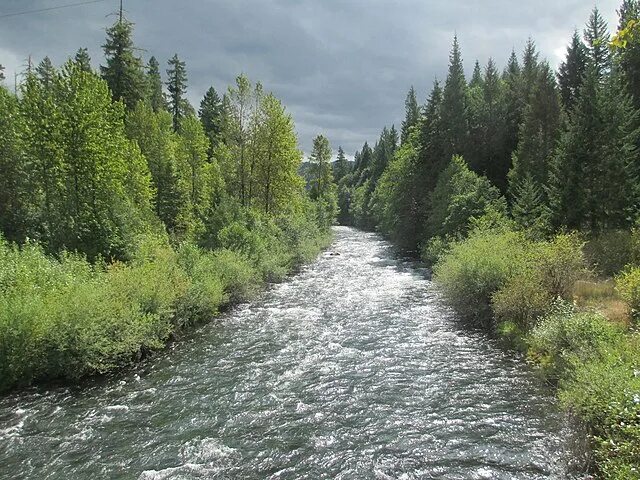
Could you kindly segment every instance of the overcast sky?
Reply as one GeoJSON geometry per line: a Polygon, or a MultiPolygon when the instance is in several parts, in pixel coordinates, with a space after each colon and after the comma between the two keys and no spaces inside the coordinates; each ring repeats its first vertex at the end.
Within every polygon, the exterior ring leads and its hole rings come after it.
{"type": "MultiPolygon", "coordinates": [[[[126,15],[136,24],[134,40],[144,58],[155,55],[163,65],[175,52],[186,62],[189,78],[189,97],[196,108],[205,90],[212,85],[221,93],[242,71],[280,98],[294,116],[302,149],[309,153],[312,137],[321,132],[328,136],[335,150],[341,144],[350,156],[366,140],[373,142],[384,125],[400,124],[404,111],[404,99],[411,84],[415,86],[423,103],[435,77],[445,78],[450,46],[455,31],[459,36],[466,68],[469,74],[477,58],[483,65],[491,55],[503,68],[512,47],[520,53],[529,35],[533,37],[543,55],[556,67],[561,61],[574,28],[582,29],[596,3],[612,28],[617,24],[616,10],[622,0],[528,0],[520,2],[511,0],[131,0],[125,0],[126,15]]],[[[102,62],[101,46],[104,41],[104,29],[114,21],[118,0],[106,0],[99,3],[40,13],[0,18],[0,63],[6,66],[7,86],[13,87],[13,71],[22,71],[30,54],[37,61],[47,54],[58,65],[82,46],[89,49],[96,67],[102,62]]],[[[1,0],[0,15],[80,2],[82,0],[1,0]]]]}

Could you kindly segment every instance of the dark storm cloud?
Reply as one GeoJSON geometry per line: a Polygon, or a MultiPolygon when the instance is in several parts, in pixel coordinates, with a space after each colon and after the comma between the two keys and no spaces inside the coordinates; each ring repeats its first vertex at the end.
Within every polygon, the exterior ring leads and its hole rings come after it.
{"type": "MultiPolygon", "coordinates": [[[[210,84],[223,92],[239,72],[244,72],[281,98],[295,119],[302,147],[308,152],[312,137],[318,133],[326,133],[335,148],[340,144],[351,154],[366,140],[372,142],[385,124],[402,122],[405,92],[413,83],[423,101],[435,77],[445,77],[450,44],[455,31],[460,38],[466,67],[470,70],[476,58],[484,64],[491,55],[502,67],[513,47],[519,52],[530,35],[535,39],[543,55],[555,66],[560,61],[572,31],[584,25],[595,3],[581,0],[539,0],[520,2],[501,0],[470,1],[418,0],[200,0],[124,0],[128,17],[136,23],[135,41],[145,59],[154,54],[162,63],[176,52],[187,62],[190,84],[189,97],[195,105],[210,84]]],[[[49,12],[0,19],[0,63],[7,65],[7,85],[12,85],[13,71],[22,69],[29,54],[37,61],[47,54],[58,64],[82,46],[88,47],[96,65],[100,62],[105,27],[115,20],[108,15],[118,9],[116,0],[49,12]]],[[[61,0],[2,0],[0,14],[48,7],[75,2],[61,0]]],[[[596,3],[613,28],[619,0],[601,0],[596,3]]]]}

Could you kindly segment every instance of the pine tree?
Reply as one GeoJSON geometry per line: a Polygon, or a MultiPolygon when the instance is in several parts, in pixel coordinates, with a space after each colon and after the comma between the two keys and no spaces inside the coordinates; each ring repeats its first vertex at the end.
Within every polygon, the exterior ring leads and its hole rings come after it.
{"type": "Polygon", "coordinates": [[[419,193],[419,198],[425,201],[435,186],[440,173],[447,165],[445,150],[445,134],[442,121],[443,95],[439,82],[435,81],[424,111],[419,127],[419,134],[416,173],[419,178],[416,183],[419,193]]]}
{"type": "Polygon", "coordinates": [[[402,144],[406,142],[412,129],[418,124],[420,113],[415,90],[413,86],[411,86],[405,101],[405,119],[402,123],[401,140],[402,144]]]}
{"type": "Polygon", "coordinates": [[[549,197],[555,226],[563,226],[597,232],[605,229],[628,228],[637,216],[637,188],[638,170],[636,152],[638,141],[638,114],[618,79],[614,76],[603,85],[599,68],[595,63],[589,65],[574,111],[561,138],[558,149],[551,166],[549,197]]]}
{"type": "Polygon", "coordinates": [[[80,48],[76,53],[74,60],[76,62],[80,69],[86,72],[92,72],[93,70],[91,66],[91,58],[88,52],[87,48],[80,48]]]}
{"type": "Polygon", "coordinates": [[[586,28],[584,32],[584,36],[590,62],[594,69],[599,81],[603,81],[607,75],[611,68],[611,56],[609,48],[609,41],[610,37],[606,23],[596,6],[592,12],[586,28]]]}
{"type": "Polygon", "coordinates": [[[565,61],[560,65],[558,75],[561,97],[566,111],[571,111],[575,104],[580,87],[582,83],[588,61],[586,48],[577,31],[575,31],[570,44],[567,49],[567,53],[565,61]]]}
{"type": "Polygon", "coordinates": [[[529,101],[531,95],[537,80],[538,75],[539,63],[538,59],[539,55],[535,43],[533,39],[529,38],[526,45],[523,53],[522,72],[522,95],[525,106],[529,101]]]}
{"type": "Polygon", "coordinates": [[[528,177],[542,190],[547,183],[548,175],[548,165],[552,155],[555,151],[561,119],[561,106],[554,74],[548,64],[544,63],[539,66],[537,80],[532,92],[530,102],[525,109],[524,120],[521,126],[518,147],[513,156],[513,166],[509,174],[509,185],[511,196],[515,199],[516,192],[522,189],[521,185],[528,177]]]}
{"type": "Polygon", "coordinates": [[[483,127],[483,139],[479,146],[483,157],[483,166],[481,170],[503,193],[506,189],[507,175],[511,162],[510,152],[505,151],[504,145],[505,141],[504,137],[506,128],[506,112],[504,83],[501,79],[494,61],[490,58],[487,64],[482,84],[483,104],[481,123],[483,127]]]}
{"type": "Polygon", "coordinates": [[[512,194],[513,200],[511,211],[512,217],[516,224],[530,235],[537,239],[543,238],[549,232],[549,221],[550,213],[546,203],[546,196],[543,189],[540,184],[530,175],[526,174],[522,180],[517,186],[512,194]]]}
{"type": "Polygon", "coordinates": [[[469,83],[469,87],[471,88],[478,87],[482,87],[483,80],[482,77],[482,73],[479,61],[477,60],[476,60],[471,80],[469,83]]]}
{"type": "Polygon", "coordinates": [[[5,79],[5,74],[4,72],[5,68],[4,66],[0,64],[0,81],[4,81],[5,79]]]}
{"type": "Polygon", "coordinates": [[[156,58],[153,55],[149,60],[147,67],[146,77],[147,89],[146,97],[150,105],[154,112],[158,112],[165,109],[166,104],[160,70],[160,65],[156,58]]]}
{"type": "Polygon", "coordinates": [[[133,24],[125,19],[120,19],[113,26],[107,29],[107,40],[103,47],[107,64],[100,67],[103,78],[107,81],[114,100],[122,100],[128,110],[133,109],[137,103],[145,97],[146,85],[142,60],[134,54],[135,50],[132,38],[133,24]]]}
{"type": "Polygon", "coordinates": [[[336,161],[334,165],[334,175],[336,183],[339,183],[349,172],[350,168],[349,163],[346,157],[342,146],[339,146],[336,161]]]}
{"type": "Polygon", "coordinates": [[[24,207],[29,193],[26,188],[25,179],[28,174],[22,153],[21,138],[21,130],[18,100],[15,96],[10,94],[5,88],[0,86],[0,221],[0,230],[6,239],[13,241],[23,241],[25,236],[25,225],[28,215],[24,207]]]}
{"type": "Polygon", "coordinates": [[[520,124],[521,124],[525,105],[526,104],[522,92],[522,72],[515,51],[512,51],[508,64],[503,74],[503,80],[505,87],[504,91],[505,115],[504,148],[505,153],[510,157],[511,153],[517,148],[520,124]]]}
{"type": "Polygon", "coordinates": [[[210,158],[212,155],[213,150],[221,140],[225,121],[224,114],[224,107],[223,102],[212,85],[206,92],[201,102],[198,114],[207,135],[211,143],[210,158]]]}
{"type": "Polygon", "coordinates": [[[46,90],[52,88],[55,78],[57,74],[56,70],[48,56],[45,56],[35,69],[35,73],[37,76],[41,84],[46,90]]]}
{"type": "Polygon", "coordinates": [[[169,95],[169,109],[172,115],[174,130],[179,131],[182,118],[186,115],[185,103],[186,101],[185,97],[187,85],[186,63],[180,60],[176,53],[168,62],[169,66],[167,73],[168,79],[166,84],[169,95]]]}
{"type": "Polygon", "coordinates": [[[449,160],[453,155],[464,153],[468,140],[468,123],[466,114],[467,102],[467,87],[459,44],[456,36],[454,40],[450,56],[449,71],[443,92],[443,97],[441,113],[442,125],[445,143],[444,157],[449,160]]]}
{"type": "MultiPolygon", "coordinates": [[[[640,109],[640,36],[635,35],[630,38],[625,48],[617,49],[615,52],[617,63],[623,73],[629,93],[632,95],[636,109],[640,109]]],[[[626,28],[630,21],[640,21],[640,2],[637,0],[624,0],[619,12],[620,21],[618,29],[618,32],[626,28]]]]}

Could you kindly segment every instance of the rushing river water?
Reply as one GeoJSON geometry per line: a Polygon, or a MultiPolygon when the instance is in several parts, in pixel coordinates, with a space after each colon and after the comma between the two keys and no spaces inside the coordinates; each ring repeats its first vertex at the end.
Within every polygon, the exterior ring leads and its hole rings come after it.
{"type": "Polygon", "coordinates": [[[520,360],[502,350],[483,334],[465,330],[441,301],[427,277],[414,263],[396,259],[389,245],[372,234],[337,227],[333,249],[296,276],[264,293],[258,300],[230,312],[119,379],[95,381],[75,388],[34,389],[0,399],[0,478],[5,479],[297,479],[566,479],[567,429],[551,395],[520,360]]]}

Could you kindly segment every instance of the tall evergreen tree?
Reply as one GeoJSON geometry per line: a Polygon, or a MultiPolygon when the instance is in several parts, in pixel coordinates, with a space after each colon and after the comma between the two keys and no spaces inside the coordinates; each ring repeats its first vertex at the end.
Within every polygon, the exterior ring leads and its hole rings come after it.
{"type": "Polygon", "coordinates": [[[29,193],[26,188],[24,180],[28,174],[25,163],[22,157],[21,130],[18,99],[7,91],[4,87],[0,86],[0,219],[0,230],[6,239],[13,241],[23,241],[25,236],[25,224],[28,220],[28,213],[24,208],[26,197],[29,193]]]}
{"type": "MultiPolygon", "coordinates": [[[[615,55],[617,62],[624,76],[629,93],[632,95],[636,109],[640,109],[640,38],[637,34],[630,37],[625,47],[616,50],[615,55]]],[[[618,33],[626,28],[631,21],[640,21],[640,2],[637,0],[624,0],[619,11],[620,23],[619,22],[618,33]]]]}
{"type": "MultiPolygon", "coordinates": [[[[204,129],[211,143],[211,149],[215,148],[221,140],[224,126],[224,107],[223,102],[212,85],[206,92],[201,102],[198,114],[204,129]]],[[[211,157],[212,149],[209,153],[211,157]]]]}
{"type": "Polygon", "coordinates": [[[167,70],[167,89],[169,93],[169,109],[172,115],[174,130],[179,132],[181,120],[185,115],[186,110],[185,105],[186,101],[185,97],[187,85],[186,63],[180,60],[176,53],[168,62],[169,66],[167,70]]]}
{"type": "Polygon", "coordinates": [[[405,120],[402,122],[401,139],[402,144],[406,142],[413,127],[415,127],[418,123],[420,113],[415,90],[413,86],[411,86],[405,101],[405,120]]]}
{"type": "Polygon", "coordinates": [[[484,164],[481,170],[503,193],[506,189],[506,179],[511,161],[510,152],[505,151],[506,110],[504,82],[500,77],[494,61],[490,58],[487,64],[482,84],[483,104],[481,123],[483,127],[483,139],[480,145],[484,164]]]}
{"type": "Polygon", "coordinates": [[[133,24],[125,19],[120,19],[114,25],[107,29],[107,40],[103,47],[107,64],[100,67],[103,78],[107,81],[114,100],[122,100],[129,111],[133,109],[137,103],[145,97],[146,85],[142,60],[135,53],[135,49],[132,38],[133,24]]]}
{"type": "Polygon", "coordinates": [[[531,94],[536,83],[537,79],[539,64],[539,55],[535,43],[532,38],[529,38],[526,45],[523,53],[522,70],[522,97],[525,105],[529,102],[531,94]]]}
{"type": "Polygon", "coordinates": [[[576,101],[578,93],[582,84],[585,73],[588,60],[586,48],[577,31],[575,31],[572,38],[571,43],[568,47],[566,58],[559,67],[558,78],[563,105],[567,111],[571,111],[576,101]]]}
{"type": "Polygon", "coordinates": [[[559,131],[561,115],[561,106],[554,74],[548,64],[542,63],[538,70],[538,77],[531,96],[530,101],[525,110],[524,120],[521,126],[518,148],[513,156],[513,167],[509,174],[509,185],[511,198],[515,198],[516,192],[521,190],[521,185],[527,177],[542,190],[547,183],[549,162],[555,150],[559,131]]]}
{"type": "Polygon", "coordinates": [[[158,112],[164,109],[166,105],[165,97],[164,95],[159,63],[153,55],[149,60],[147,67],[146,77],[147,89],[146,97],[154,112],[158,112]]]}
{"type": "Polygon", "coordinates": [[[455,36],[450,56],[449,70],[443,93],[441,115],[445,144],[445,158],[449,159],[455,154],[463,154],[468,140],[468,124],[466,115],[467,99],[467,87],[459,44],[457,36],[455,36]]]}
{"type": "Polygon", "coordinates": [[[53,87],[54,79],[57,74],[56,70],[48,56],[45,56],[35,69],[35,73],[39,79],[42,85],[45,89],[49,89],[53,87]]]}
{"type": "Polygon", "coordinates": [[[506,68],[503,74],[503,79],[505,87],[504,94],[505,113],[504,150],[509,157],[513,151],[517,148],[520,125],[526,103],[523,97],[522,88],[522,71],[515,51],[512,51],[506,68]]]}
{"type": "Polygon", "coordinates": [[[350,167],[344,151],[342,147],[343,146],[339,146],[336,161],[334,165],[334,176],[337,183],[344,177],[349,173],[350,167]]]}
{"type": "Polygon", "coordinates": [[[596,6],[592,12],[586,28],[584,32],[584,36],[590,62],[595,71],[599,81],[603,81],[611,68],[611,54],[609,48],[609,44],[610,36],[607,27],[606,22],[596,6]]]}
{"type": "Polygon", "coordinates": [[[88,72],[92,72],[93,70],[91,64],[91,58],[88,52],[87,48],[80,48],[75,55],[74,60],[81,70],[88,72]]]}
{"type": "Polygon", "coordinates": [[[482,72],[479,61],[477,59],[475,62],[471,80],[470,79],[469,86],[470,88],[479,87],[483,86],[482,85],[482,72]]]}

